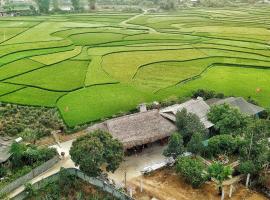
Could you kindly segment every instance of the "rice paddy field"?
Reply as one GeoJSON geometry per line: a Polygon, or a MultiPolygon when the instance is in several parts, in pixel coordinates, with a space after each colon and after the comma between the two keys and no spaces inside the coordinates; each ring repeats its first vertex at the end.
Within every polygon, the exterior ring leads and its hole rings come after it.
{"type": "Polygon", "coordinates": [[[10,103],[35,106],[57,107],[66,124],[70,127],[106,118],[118,113],[134,109],[139,103],[155,101],[188,96],[196,89],[204,89],[213,90],[229,95],[251,97],[264,107],[270,107],[270,7],[249,7],[248,8],[208,9],[199,8],[182,10],[169,13],[102,13],[24,17],[0,18],[0,101],[10,103]]]}

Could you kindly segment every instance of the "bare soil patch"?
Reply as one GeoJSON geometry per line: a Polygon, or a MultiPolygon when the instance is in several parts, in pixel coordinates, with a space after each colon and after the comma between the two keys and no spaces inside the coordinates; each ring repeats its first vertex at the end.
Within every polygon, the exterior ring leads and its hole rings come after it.
{"type": "MultiPolygon", "coordinates": [[[[162,169],[164,170],[157,171],[150,175],[136,178],[131,180],[129,183],[132,188],[136,188],[136,191],[134,195],[135,199],[140,200],[150,200],[154,198],[161,200],[220,200],[215,184],[211,182],[205,184],[202,188],[198,189],[194,189],[189,185],[185,183],[183,179],[176,174],[172,169],[162,169]],[[140,186],[141,178],[143,183],[143,193],[140,192],[140,186]]],[[[225,199],[236,200],[267,200],[267,198],[261,194],[251,190],[246,189],[243,185],[238,185],[233,194],[232,198],[228,197],[229,192],[229,188],[225,188],[225,199]]]]}

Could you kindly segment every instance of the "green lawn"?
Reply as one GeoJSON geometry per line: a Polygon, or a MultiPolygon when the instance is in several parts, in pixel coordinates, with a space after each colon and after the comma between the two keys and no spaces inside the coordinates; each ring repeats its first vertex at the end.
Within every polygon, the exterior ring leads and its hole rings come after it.
{"type": "Polygon", "coordinates": [[[209,8],[188,8],[184,10],[165,13],[158,13],[144,14],[128,20],[139,13],[100,12],[85,14],[53,15],[29,17],[5,17],[0,19],[0,101],[27,105],[57,107],[68,126],[74,126],[110,117],[120,112],[125,112],[136,108],[139,103],[165,100],[169,98],[190,96],[191,92],[199,88],[213,90],[235,96],[251,97],[264,107],[269,107],[270,56],[269,7],[250,7],[217,9],[209,8]]]}

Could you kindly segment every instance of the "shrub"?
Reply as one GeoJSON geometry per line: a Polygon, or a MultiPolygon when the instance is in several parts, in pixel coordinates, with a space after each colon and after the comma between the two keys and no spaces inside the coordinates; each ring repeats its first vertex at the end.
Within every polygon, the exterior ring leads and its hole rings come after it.
{"type": "Polygon", "coordinates": [[[181,176],[183,176],[186,182],[192,185],[192,187],[197,188],[201,186],[206,180],[206,176],[203,173],[204,168],[204,164],[200,161],[189,157],[179,157],[177,160],[176,165],[176,169],[177,173],[181,174],[181,176]]]}
{"type": "Polygon", "coordinates": [[[0,166],[0,178],[1,178],[5,177],[7,173],[7,169],[5,168],[1,165],[0,166]]]}
{"type": "Polygon", "coordinates": [[[205,100],[210,99],[215,97],[215,93],[214,91],[210,91],[202,89],[198,89],[197,91],[193,91],[192,93],[192,97],[194,98],[201,97],[205,100]]]}
{"type": "Polygon", "coordinates": [[[212,156],[216,156],[219,154],[233,154],[237,149],[237,140],[230,135],[223,134],[225,135],[220,135],[214,136],[208,140],[208,144],[207,151],[208,155],[212,156]]]}

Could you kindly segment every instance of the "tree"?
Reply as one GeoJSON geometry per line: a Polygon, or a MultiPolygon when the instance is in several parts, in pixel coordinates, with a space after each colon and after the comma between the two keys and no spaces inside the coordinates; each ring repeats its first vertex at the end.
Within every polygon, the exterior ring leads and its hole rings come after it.
{"type": "Polygon", "coordinates": [[[11,163],[13,168],[19,167],[23,166],[22,155],[23,157],[24,150],[25,152],[27,148],[24,144],[20,144],[16,142],[14,142],[11,146],[9,152],[11,155],[11,163]]]}
{"type": "Polygon", "coordinates": [[[203,153],[204,149],[203,140],[204,142],[204,136],[200,133],[194,133],[191,138],[192,139],[188,142],[187,147],[187,149],[188,151],[193,153],[195,154],[199,154],[199,155],[203,153]]]}
{"type": "Polygon", "coordinates": [[[32,129],[28,128],[26,128],[20,135],[22,138],[28,142],[35,144],[37,139],[38,139],[38,133],[32,129]]]}
{"type": "Polygon", "coordinates": [[[222,135],[218,135],[211,137],[208,141],[208,143],[207,152],[209,156],[216,156],[219,154],[233,154],[237,149],[237,141],[233,136],[224,134],[222,135]]]}
{"type": "Polygon", "coordinates": [[[185,181],[192,185],[192,187],[197,188],[201,186],[206,180],[206,177],[203,172],[204,168],[204,164],[200,161],[192,158],[190,157],[178,157],[177,161],[176,162],[176,171],[184,177],[185,181]]]}
{"type": "Polygon", "coordinates": [[[193,134],[196,133],[201,133],[205,136],[207,132],[204,126],[198,117],[198,116],[192,113],[188,113],[186,109],[182,109],[181,111],[177,112],[176,117],[176,125],[180,133],[182,134],[183,138],[184,144],[187,144],[190,140],[193,134]]]}
{"type": "Polygon", "coordinates": [[[240,156],[240,160],[243,161],[252,161],[256,169],[257,174],[258,173],[262,170],[265,165],[269,164],[269,153],[270,145],[268,141],[269,133],[269,126],[266,121],[262,120],[256,120],[249,124],[249,125],[245,131],[245,135],[243,141],[242,139],[241,145],[239,148],[240,156]]]}
{"type": "Polygon", "coordinates": [[[248,187],[250,178],[250,174],[251,175],[256,173],[256,167],[252,161],[248,160],[249,161],[244,161],[240,162],[239,168],[239,172],[243,174],[247,175],[246,183],[246,187],[248,187]]]}
{"type": "Polygon", "coordinates": [[[91,10],[95,10],[96,8],[96,0],[88,0],[89,6],[90,11],[91,10]]]}
{"type": "Polygon", "coordinates": [[[44,13],[48,13],[49,11],[50,0],[35,0],[36,3],[38,7],[39,11],[39,12],[44,13]]]}
{"type": "Polygon", "coordinates": [[[222,185],[223,185],[223,181],[231,177],[233,170],[230,166],[225,166],[219,162],[214,162],[213,164],[209,166],[208,171],[208,175],[213,178],[217,181],[217,185],[220,193],[222,193],[222,195],[221,199],[224,199],[224,191],[222,185]]]}
{"type": "Polygon", "coordinates": [[[241,133],[248,123],[248,118],[241,113],[238,109],[230,107],[228,104],[221,104],[223,105],[218,105],[211,107],[210,111],[208,114],[208,118],[211,122],[215,124],[215,128],[219,130],[221,134],[237,134],[241,133]]]}
{"type": "Polygon", "coordinates": [[[101,174],[101,166],[106,166],[106,171],[114,172],[119,166],[124,157],[124,153],[122,144],[117,140],[112,138],[112,137],[109,133],[99,130],[93,132],[81,137],[74,141],[70,150],[70,154],[72,159],[75,163],[85,173],[90,176],[94,176],[95,177],[101,174]]]}
{"type": "Polygon", "coordinates": [[[173,156],[171,157],[175,158],[179,155],[181,155],[184,151],[183,140],[182,136],[178,133],[177,132],[172,134],[169,140],[168,147],[164,150],[163,154],[167,157],[173,156]]]}
{"type": "Polygon", "coordinates": [[[71,0],[72,5],[74,10],[77,11],[78,11],[80,7],[79,3],[80,5],[80,0],[71,0]]]}
{"type": "Polygon", "coordinates": [[[60,10],[59,5],[59,0],[54,0],[52,1],[53,5],[53,10],[55,11],[59,11],[60,10]]]}

